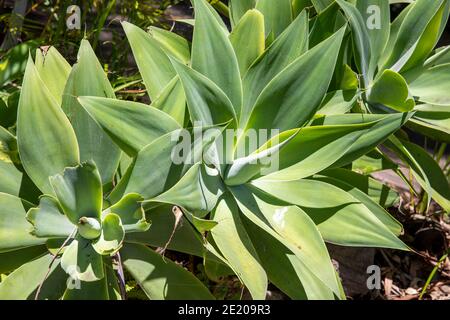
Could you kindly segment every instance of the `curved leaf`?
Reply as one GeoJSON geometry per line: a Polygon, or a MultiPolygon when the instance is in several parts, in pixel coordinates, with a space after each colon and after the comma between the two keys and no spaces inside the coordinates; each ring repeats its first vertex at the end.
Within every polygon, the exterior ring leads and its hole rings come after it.
{"type": "Polygon", "coordinates": [[[146,201],[167,203],[181,206],[182,207],[200,218],[203,217],[214,208],[222,192],[223,187],[221,181],[218,171],[201,164],[194,164],[186,173],[172,188],[150,200],[146,201]]]}
{"type": "Polygon", "coordinates": [[[78,62],[74,65],[66,85],[62,107],[72,124],[78,140],[81,161],[93,161],[96,163],[104,184],[112,181],[116,169],[120,158],[120,150],[107,135],[80,105],[77,96],[95,96],[111,98],[115,98],[114,92],[105,73],[96,57],[94,52],[87,40],[82,40],[78,55],[78,62]]]}
{"type": "Polygon", "coordinates": [[[26,216],[27,219],[33,226],[32,234],[37,237],[42,238],[67,238],[74,230],[76,228],[61,211],[57,200],[50,196],[41,196],[39,207],[30,209],[26,216]]]}
{"type": "Polygon", "coordinates": [[[142,245],[132,244],[125,244],[121,252],[123,264],[127,270],[139,284],[149,298],[153,300],[163,300],[190,299],[207,300],[214,299],[210,292],[200,281],[187,271],[171,261],[164,259],[159,255],[150,249],[142,245]]]}
{"type": "Polygon", "coordinates": [[[71,71],[71,67],[61,54],[53,47],[51,47],[45,52],[40,49],[36,50],[35,64],[39,75],[52,95],[59,105],[61,105],[65,85],[69,77],[71,71]]]}
{"type": "Polygon", "coordinates": [[[80,218],[84,217],[100,219],[103,200],[101,179],[98,171],[96,167],[91,161],[72,168],[66,168],[62,174],[55,175],[50,179],[54,190],[62,209],[68,218],[73,224],[78,225],[80,218]]]}
{"type": "Polygon", "coordinates": [[[131,157],[136,156],[139,151],[152,142],[161,136],[180,128],[179,124],[171,117],[158,109],[139,103],[128,101],[96,97],[79,97],[78,100],[83,107],[121,149],[125,151],[131,157]]]}
{"type": "Polygon", "coordinates": [[[282,131],[298,127],[304,125],[315,113],[325,95],[331,80],[332,74],[328,71],[334,69],[345,29],[344,27],[341,30],[297,59],[272,80],[262,92],[255,104],[248,122],[246,128],[259,129],[271,129],[275,128],[282,131]]]}
{"type": "Polygon", "coordinates": [[[156,99],[166,86],[175,77],[175,73],[167,55],[160,46],[160,43],[149,34],[135,25],[124,21],[122,25],[133,52],[133,54],[150,97],[152,100],[156,99]]]}
{"type": "Polygon", "coordinates": [[[78,235],[65,249],[61,259],[61,266],[67,274],[69,274],[73,279],[85,282],[94,282],[104,278],[104,274],[102,258],[94,249],[90,241],[85,239],[78,235]]]}
{"type": "Polygon", "coordinates": [[[238,62],[232,46],[228,38],[228,33],[218,21],[214,15],[211,6],[204,0],[192,0],[195,11],[195,23],[192,47],[192,68],[207,77],[219,87],[224,92],[231,102],[234,108],[236,114],[240,114],[242,102],[242,88],[238,62]]]}
{"type": "Polygon", "coordinates": [[[146,220],[145,213],[142,207],[141,202],[145,199],[138,194],[134,193],[130,193],[125,195],[121,200],[113,205],[103,212],[103,216],[106,214],[112,213],[117,214],[120,218],[124,228],[125,232],[133,232],[137,231],[141,232],[146,231],[150,228],[150,224],[146,220]]]}
{"type": "Polygon", "coordinates": [[[17,138],[21,161],[23,166],[31,179],[42,192],[53,195],[53,191],[50,185],[49,177],[59,173],[69,166],[76,166],[79,162],[79,153],[77,141],[75,134],[68,120],[59,106],[39,76],[31,58],[29,58],[23,82],[22,90],[19,105],[17,127],[17,138]]]}
{"type": "Polygon", "coordinates": [[[92,245],[95,251],[100,254],[103,255],[113,254],[119,250],[121,246],[124,239],[125,233],[120,217],[114,213],[109,213],[104,216],[102,220],[102,232],[99,239],[93,242],[92,245]]]}
{"type": "Polygon", "coordinates": [[[308,17],[305,11],[297,17],[290,25],[252,65],[246,74],[243,80],[243,85],[244,99],[242,111],[240,117],[241,128],[246,124],[253,106],[261,92],[273,78],[277,75],[287,66],[295,60],[308,49],[308,17]]]}
{"type": "Polygon", "coordinates": [[[369,102],[383,104],[397,111],[402,112],[411,111],[415,105],[414,99],[410,96],[406,80],[399,74],[391,70],[384,70],[380,77],[376,79],[373,85],[370,89],[368,97],[369,102]]]}
{"type": "Polygon", "coordinates": [[[270,182],[258,181],[251,182],[257,188],[281,200],[301,207],[311,218],[316,224],[321,234],[326,241],[340,245],[366,247],[381,247],[408,250],[408,247],[401,241],[365,206],[360,201],[344,191],[338,188],[324,182],[309,180],[293,180],[291,181],[270,182]]]}
{"type": "Polygon", "coordinates": [[[233,29],[229,37],[235,51],[239,65],[241,77],[245,75],[248,69],[257,58],[264,52],[265,48],[264,20],[264,16],[257,10],[248,10],[239,22],[233,29]]]}
{"type": "Polygon", "coordinates": [[[231,197],[226,196],[218,202],[217,206],[212,213],[212,219],[218,223],[211,231],[211,235],[216,245],[238,277],[249,290],[254,300],[264,300],[266,295],[267,287],[267,277],[265,272],[258,260],[256,253],[250,240],[241,222],[237,205],[231,197]]]}
{"type": "Polygon", "coordinates": [[[4,252],[37,245],[45,243],[46,239],[40,239],[33,236],[30,233],[32,226],[26,219],[26,209],[28,206],[25,201],[8,194],[0,193],[0,208],[2,208],[0,212],[0,252],[4,252]]]}

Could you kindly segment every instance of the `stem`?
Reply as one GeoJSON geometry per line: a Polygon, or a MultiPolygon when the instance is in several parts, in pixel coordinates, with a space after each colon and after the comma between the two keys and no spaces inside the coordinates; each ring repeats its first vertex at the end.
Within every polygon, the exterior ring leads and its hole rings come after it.
{"type": "Polygon", "coordinates": [[[125,277],[124,273],[123,268],[121,257],[119,252],[117,252],[115,256],[116,256],[118,267],[117,273],[118,273],[119,282],[119,286],[122,298],[124,301],[126,298],[126,292],[125,277]]]}
{"type": "Polygon", "coordinates": [[[44,283],[47,279],[51,271],[52,267],[53,264],[57,257],[61,252],[62,250],[66,245],[70,239],[72,239],[75,234],[77,230],[77,228],[74,228],[74,229],[55,254],[52,259],[50,263],[46,274],[42,281],[40,283],[35,295],[35,300],[38,300],[39,296],[40,293],[44,283]]]}
{"type": "Polygon", "coordinates": [[[418,299],[422,301],[423,297],[427,291],[428,288],[437,271],[441,266],[441,265],[447,258],[449,254],[449,252],[446,253],[446,254],[441,257],[441,258],[435,266],[429,276],[424,286],[418,299]]]}

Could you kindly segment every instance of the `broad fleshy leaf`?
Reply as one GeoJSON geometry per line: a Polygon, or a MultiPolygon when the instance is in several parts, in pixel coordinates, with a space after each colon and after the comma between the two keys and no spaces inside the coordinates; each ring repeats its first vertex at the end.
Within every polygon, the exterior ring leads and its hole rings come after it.
{"type": "Polygon", "coordinates": [[[294,204],[302,208],[311,218],[316,223],[321,234],[326,241],[340,245],[366,247],[381,247],[408,250],[407,246],[401,241],[365,206],[358,199],[338,188],[324,182],[309,180],[302,180],[273,182],[255,181],[251,184],[261,190],[285,202],[294,204]],[[328,195],[325,200],[324,194],[328,195]]]}
{"type": "Polygon", "coordinates": [[[224,92],[231,102],[236,114],[240,114],[242,102],[242,88],[238,62],[230,41],[228,38],[228,33],[213,14],[213,10],[205,0],[192,0],[195,11],[195,23],[192,47],[192,68],[207,77],[219,87],[224,92]]]}
{"type": "Polygon", "coordinates": [[[161,256],[145,246],[136,244],[125,244],[121,252],[123,264],[127,270],[139,284],[149,298],[153,300],[177,300],[175,299],[207,300],[214,299],[212,295],[204,285],[199,280],[186,270],[167,259],[163,259],[161,256]]]}
{"type": "Polygon", "coordinates": [[[230,267],[249,290],[254,300],[261,300],[265,299],[267,288],[267,277],[265,272],[258,260],[257,255],[240,219],[237,205],[230,195],[225,195],[218,203],[216,208],[212,211],[212,219],[218,223],[211,231],[211,235],[215,243],[229,264],[230,267]]]}
{"type": "Polygon", "coordinates": [[[51,183],[60,205],[68,219],[74,224],[78,225],[82,217],[100,219],[103,200],[101,179],[98,171],[94,163],[88,162],[75,167],[69,167],[65,169],[63,173],[51,177],[51,183]]]}
{"type": "Polygon", "coordinates": [[[102,232],[99,239],[95,240],[92,245],[96,252],[102,255],[112,254],[118,251],[122,245],[123,239],[124,241],[125,231],[120,218],[117,214],[113,213],[108,213],[103,217],[102,222],[102,232]]]}
{"type": "Polygon", "coordinates": [[[46,239],[40,239],[35,237],[30,234],[32,227],[26,219],[26,211],[31,205],[21,199],[11,195],[3,193],[0,193],[0,208],[2,208],[0,214],[0,252],[4,252],[38,245],[45,243],[46,239]]]}
{"type": "Polygon", "coordinates": [[[223,191],[223,187],[220,178],[219,173],[216,169],[210,168],[202,164],[194,164],[174,186],[165,192],[150,200],[152,202],[159,202],[172,204],[180,206],[199,217],[203,217],[215,207],[218,200],[223,191]]]}
{"type": "Polygon", "coordinates": [[[180,128],[179,124],[171,117],[165,113],[157,109],[141,103],[96,97],[80,97],[78,101],[101,127],[122,150],[132,157],[136,156],[139,151],[156,139],[167,133],[171,132],[180,128]]]}
{"type": "Polygon", "coordinates": [[[144,198],[138,194],[134,193],[130,193],[125,195],[121,200],[113,205],[107,209],[102,213],[103,216],[107,214],[112,213],[117,214],[120,218],[124,228],[125,232],[142,232],[146,231],[150,228],[150,224],[146,220],[145,213],[142,207],[142,202],[144,198]]]}
{"type": "Polygon", "coordinates": [[[86,282],[94,282],[104,278],[104,268],[102,258],[102,256],[95,251],[90,241],[85,239],[78,235],[65,249],[61,259],[61,266],[67,274],[68,274],[74,279],[86,282]]]}
{"type": "Polygon", "coordinates": [[[39,208],[33,208],[28,211],[26,218],[33,226],[32,234],[37,237],[42,238],[66,238],[73,233],[76,228],[62,212],[58,203],[57,200],[50,196],[42,196],[40,200],[39,208]]]}
{"type": "Polygon", "coordinates": [[[111,182],[112,180],[120,158],[120,150],[79,103],[78,96],[96,96],[110,98],[115,98],[114,92],[102,67],[88,41],[82,40],[78,54],[78,62],[74,65],[68,80],[64,93],[62,107],[71,122],[77,137],[80,153],[80,161],[95,161],[101,176],[103,184],[111,182]]]}
{"type": "Polygon", "coordinates": [[[259,129],[271,129],[275,128],[284,131],[304,125],[315,113],[325,95],[331,80],[332,74],[328,71],[334,69],[345,28],[341,28],[338,32],[297,59],[272,80],[261,93],[254,106],[246,128],[259,129]]]}
{"type": "Polygon", "coordinates": [[[257,10],[248,10],[239,22],[233,29],[229,37],[235,51],[239,65],[241,77],[245,75],[248,69],[257,58],[264,52],[265,48],[264,20],[264,16],[257,10]]]}
{"type": "Polygon", "coordinates": [[[62,172],[66,167],[75,166],[79,163],[79,153],[77,139],[69,121],[54,98],[41,79],[33,62],[30,56],[24,77],[19,104],[17,127],[17,138],[21,161],[23,166],[31,179],[42,192],[49,194],[54,194],[49,181],[49,177],[62,172]]]}
{"type": "Polygon", "coordinates": [[[71,67],[61,54],[53,46],[44,51],[41,49],[36,50],[35,64],[39,75],[54,98],[57,101],[58,105],[61,105],[65,86],[71,71],[71,67]]]}

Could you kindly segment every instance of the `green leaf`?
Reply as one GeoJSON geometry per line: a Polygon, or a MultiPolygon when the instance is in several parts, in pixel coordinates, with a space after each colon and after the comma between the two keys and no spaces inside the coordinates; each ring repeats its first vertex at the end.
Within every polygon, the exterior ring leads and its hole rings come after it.
{"type": "Polygon", "coordinates": [[[338,180],[342,181],[349,185],[353,186],[371,198],[373,201],[386,208],[391,206],[395,203],[398,198],[398,194],[387,186],[374,179],[369,176],[362,175],[352,171],[344,169],[338,168],[336,169],[330,169],[320,173],[322,175],[338,180]]]}
{"type": "Polygon", "coordinates": [[[6,83],[10,81],[14,80],[22,75],[26,68],[27,62],[28,57],[29,59],[30,52],[32,52],[38,47],[38,43],[34,40],[30,40],[16,45],[3,55],[0,64],[0,86],[2,86],[6,83]]]}
{"type": "Polygon", "coordinates": [[[262,91],[273,78],[308,49],[308,18],[306,12],[297,17],[290,25],[253,64],[248,71],[243,80],[244,103],[240,118],[241,127],[245,125],[256,100],[262,91]]]}
{"type": "Polygon", "coordinates": [[[336,1],[345,13],[350,23],[352,30],[352,34],[354,46],[355,58],[359,69],[362,74],[364,81],[365,87],[369,86],[369,82],[373,77],[373,73],[375,71],[369,72],[369,65],[371,61],[371,54],[372,52],[370,39],[368,31],[366,28],[366,24],[361,14],[355,6],[355,5],[349,3],[342,0],[336,0],[336,1]]]}
{"type": "Polygon", "coordinates": [[[73,224],[78,225],[82,217],[100,219],[103,200],[101,179],[98,171],[94,163],[88,162],[75,167],[67,167],[62,174],[55,175],[50,179],[54,190],[62,209],[68,218],[73,224]]]}
{"type": "Polygon", "coordinates": [[[125,244],[121,252],[122,261],[124,266],[137,282],[151,300],[174,300],[178,299],[203,300],[209,300],[214,298],[205,286],[195,277],[187,271],[171,261],[164,259],[159,255],[150,249],[142,245],[134,244],[125,244]]]}
{"type": "Polygon", "coordinates": [[[391,248],[403,250],[408,250],[407,246],[401,241],[365,206],[357,199],[340,189],[324,182],[309,180],[294,180],[275,182],[255,181],[251,184],[261,190],[281,200],[298,206],[304,210],[316,224],[325,241],[340,245],[363,247],[378,247],[391,248]],[[327,194],[325,199],[323,194],[327,194]]]}
{"type": "Polygon", "coordinates": [[[369,75],[369,80],[372,80],[378,65],[379,60],[385,50],[390,34],[390,28],[391,24],[390,17],[390,6],[389,1],[381,0],[356,0],[356,6],[360,13],[363,19],[365,29],[367,30],[367,34],[370,44],[370,57],[368,73],[369,75]]]}
{"type": "Polygon", "coordinates": [[[37,237],[42,238],[66,238],[73,233],[76,228],[61,211],[57,200],[50,196],[42,196],[40,199],[40,203],[38,208],[33,208],[29,210],[26,216],[27,219],[33,226],[32,234],[37,237]]]}
{"type": "Polygon", "coordinates": [[[287,27],[291,23],[293,19],[292,6],[291,0],[279,0],[275,3],[270,0],[258,0],[256,3],[256,9],[260,11],[264,16],[265,28],[265,32],[266,36],[277,38],[287,27]]]}
{"type": "Polygon", "coordinates": [[[253,187],[240,187],[231,189],[234,195],[242,212],[248,219],[280,242],[291,251],[293,252],[303,265],[303,267],[309,269],[308,275],[312,272],[318,278],[331,290],[337,295],[340,295],[339,287],[331,261],[322,238],[313,221],[306,216],[303,212],[297,211],[290,211],[290,205],[280,201],[259,191],[253,187]],[[304,232],[304,236],[295,230],[295,226],[304,232]],[[272,229],[274,224],[277,224],[277,230],[272,229]],[[296,225],[289,225],[293,220],[296,225]],[[289,223],[283,220],[287,218],[289,223]],[[287,226],[293,229],[286,229],[287,226]],[[282,234],[279,232],[282,228],[282,234]]]}
{"type": "Polygon", "coordinates": [[[186,210],[184,210],[183,213],[185,218],[194,226],[196,230],[202,234],[206,232],[210,231],[218,224],[216,221],[205,219],[199,218],[194,215],[186,210]]]}
{"type": "Polygon", "coordinates": [[[122,245],[124,239],[125,233],[120,217],[114,213],[109,213],[104,216],[102,220],[102,232],[99,239],[95,240],[92,245],[96,252],[102,255],[107,255],[112,254],[118,251],[122,245]]]}
{"type": "Polygon", "coordinates": [[[239,214],[238,208],[234,200],[228,196],[224,196],[219,202],[212,213],[212,219],[219,223],[211,231],[212,238],[232,269],[242,282],[249,290],[254,300],[264,300],[266,295],[268,279],[265,272],[258,260],[256,253],[250,240],[242,224],[239,214]]]}
{"type": "Polygon", "coordinates": [[[163,90],[159,96],[153,101],[152,106],[153,106],[161,110],[175,119],[181,127],[185,122],[186,104],[186,100],[181,82],[178,77],[174,77],[167,85],[163,90]]]}
{"type": "Polygon", "coordinates": [[[39,257],[48,252],[48,251],[45,245],[39,245],[37,246],[29,247],[17,250],[5,252],[6,253],[0,253],[0,274],[5,274],[10,273],[19,268],[23,265],[39,257]]]}
{"type": "Polygon", "coordinates": [[[314,275],[314,271],[309,270],[300,259],[272,233],[266,231],[255,224],[249,219],[245,219],[245,223],[246,229],[254,245],[271,282],[292,299],[299,300],[334,300],[334,294],[327,286],[314,275]]]}
{"type": "Polygon", "coordinates": [[[409,165],[415,178],[421,186],[446,212],[450,212],[450,188],[449,183],[442,170],[433,158],[422,148],[412,143],[405,141],[401,141],[392,136],[387,146],[397,153],[404,162],[409,165]]]}
{"type": "Polygon", "coordinates": [[[264,52],[265,48],[264,17],[258,10],[248,10],[239,22],[233,29],[229,37],[235,51],[239,65],[241,77],[245,75],[248,69],[257,58],[264,52]]]}
{"type": "Polygon", "coordinates": [[[30,58],[28,62],[23,82],[21,95],[19,103],[17,131],[18,146],[20,150],[20,156],[22,164],[31,179],[42,192],[49,194],[54,194],[48,178],[63,171],[67,166],[76,166],[79,162],[79,154],[77,140],[74,132],[68,120],[59,106],[39,76],[35,66],[30,58]]]}
{"type": "Polygon", "coordinates": [[[108,290],[108,280],[106,276],[101,279],[97,281],[86,282],[84,281],[79,282],[80,286],[79,288],[75,287],[73,290],[68,288],[65,292],[63,296],[63,300],[80,300],[84,301],[89,300],[107,300],[110,298],[108,290]]]}
{"type": "Polygon", "coordinates": [[[411,117],[414,113],[398,113],[390,115],[353,114],[330,116],[319,119],[320,125],[337,125],[364,124],[369,126],[365,133],[361,135],[351,147],[346,151],[345,155],[338,160],[332,167],[340,167],[348,164],[374,149],[375,147],[383,142],[391,135],[401,128],[411,117]],[[368,124],[372,122],[372,126],[368,124]]]}
{"type": "Polygon", "coordinates": [[[416,111],[415,116],[408,122],[407,126],[418,132],[420,132],[425,135],[433,139],[444,142],[450,143],[450,106],[418,105],[420,106],[416,106],[416,111]]]}
{"type": "Polygon", "coordinates": [[[175,60],[171,60],[179,76],[184,89],[191,118],[192,123],[200,122],[196,126],[205,126],[224,123],[237,118],[231,102],[223,91],[213,82],[198,72],[182,64],[175,60]]]}
{"type": "Polygon", "coordinates": [[[434,49],[440,39],[448,20],[450,11],[450,3],[445,0],[442,4],[439,9],[432,18],[423,32],[415,47],[414,52],[408,61],[403,67],[402,70],[403,72],[413,68],[422,63],[427,59],[430,54],[434,49]]]}
{"type": "Polygon", "coordinates": [[[117,214],[120,218],[124,228],[125,232],[133,232],[137,231],[141,232],[146,231],[150,228],[150,224],[146,220],[145,213],[142,207],[141,202],[145,199],[138,194],[134,193],[130,193],[125,195],[121,200],[110,207],[104,211],[102,215],[112,213],[117,214]]]}
{"type": "Polygon", "coordinates": [[[12,161],[10,157],[10,149],[2,138],[2,132],[3,128],[0,127],[0,176],[2,177],[0,180],[0,192],[10,194],[15,196],[19,195],[21,187],[21,182],[23,174],[16,167],[12,161]]]}
{"type": "Polygon", "coordinates": [[[72,279],[88,282],[94,282],[103,278],[104,278],[104,274],[102,256],[96,252],[91,244],[90,240],[87,240],[80,236],[77,236],[68,247],[66,247],[61,259],[61,266],[66,273],[70,275],[72,279]]]}
{"type": "Polygon", "coordinates": [[[64,58],[54,47],[50,47],[47,52],[43,52],[40,48],[36,50],[36,55],[35,62],[36,68],[41,78],[57,103],[61,106],[64,89],[71,70],[71,66],[69,64],[64,58]]]}
{"type": "Polygon", "coordinates": [[[203,217],[214,208],[222,192],[223,187],[221,181],[218,171],[201,164],[195,164],[185,174],[172,188],[150,200],[152,202],[159,202],[178,205],[199,217],[203,217]]]}
{"type": "Polygon", "coordinates": [[[409,5],[409,9],[405,9],[405,14],[398,17],[397,23],[394,21],[390,38],[386,48],[388,49],[386,52],[382,69],[391,69],[397,72],[401,70],[406,71],[405,67],[410,59],[415,54],[416,50],[421,50],[420,44],[421,44],[420,40],[432,19],[438,12],[445,0],[438,0],[431,2],[427,0],[417,0],[409,5]]]}
{"type": "Polygon", "coordinates": [[[309,34],[309,48],[312,48],[332,35],[342,26],[347,23],[346,19],[339,9],[339,5],[334,1],[332,4],[325,9],[319,12],[316,16],[311,17],[310,26],[311,30],[309,34]]]}
{"type": "Polygon", "coordinates": [[[167,55],[161,47],[158,41],[145,31],[134,25],[124,21],[122,25],[131,47],[141,75],[143,79],[149,95],[152,100],[156,99],[163,90],[176,74],[167,55]]]}
{"type": "Polygon", "coordinates": [[[0,193],[0,208],[2,208],[0,215],[0,252],[4,252],[37,245],[45,243],[46,239],[40,239],[35,237],[30,234],[32,227],[26,219],[26,210],[30,207],[24,200],[8,194],[0,193]]]}
{"type": "Polygon", "coordinates": [[[232,23],[233,26],[237,25],[240,20],[245,13],[249,10],[254,8],[256,4],[256,0],[230,0],[229,3],[230,15],[230,19],[232,23]]]}
{"type": "Polygon", "coordinates": [[[179,124],[171,117],[158,109],[140,103],[96,97],[81,97],[77,99],[83,107],[120,148],[131,157],[136,156],[139,151],[152,142],[163,135],[180,128],[179,124]]]}
{"type": "MultiPolygon", "coordinates": [[[[316,179],[327,183],[337,187],[347,192],[354,198],[367,208],[380,221],[396,236],[402,235],[403,230],[402,225],[395,219],[385,210],[376,202],[365,193],[356,187],[348,183],[344,180],[340,180],[332,178],[319,176],[316,179]]],[[[338,169],[336,170],[349,171],[344,169],[338,169]]],[[[350,174],[348,177],[349,178],[353,177],[350,174]]]]}
{"type": "MultiPolygon", "coordinates": [[[[54,263],[50,269],[50,264],[53,258],[52,254],[46,254],[30,262],[26,263],[21,266],[0,283],[0,300],[19,300],[34,299],[34,292],[38,287],[49,271],[49,279],[58,268],[59,263],[54,263]]],[[[56,285],[53,286],[53,292],[58,291],[56,285]]]]}
{"type": "Polygon", "coordinates": [[[179,60],[183,63],[186,64],[190,63],[190,50],[188,41],[184,38],[180,36],[173,32],[169,31],[153,26],[151,26],[149,30],[152,37],[157,41],[163,50],[167,55],[170,55],[179,60]]]}
{"type": "Polygon", "coordinates": [[[107,135],[89,115],[79,103],[77,97],[80,96],[95,96],[111,98],[115,98],[114,92],[105,73],[96,57],[94,52],[87,40],[82,40],[78,55],[78,62],[74,65],[66,86],[62,107],[71,122],[77,136],[80,153],[80,158],[82,162],[91,160],[96,163],[104,184],[112,181],[116,169],[120,158],[120,150],[107,135]]]}
{"type": "Polygon", "coordinates": [[[228,170],[225,181],[227,185],[238,185],[260,177],[267,180],[285,180],[300,179],[311,175],[325,169],[340,159],[365,132],[375,124],[370,122],[359,125],[321,126],[290,130],[282,133],[271,140],[254,153],[247,157],[235,160],[228,170]]]}
{"type": "Polygon", "coordinates": [[[192,68],[207,77],[219,87],[224,92],[231,102],[234,108],[236,114],[240,114],[242,102],[242,88],[238,62],[232,46],[228,37],[228,33],[217,20],[213,13],[213,10],[205,0],[192,0],[195,10],[195,16],[196,20],[194,30],[192,49],[192,68]]]}
{"type": "Polygon", "coordinates": [[[410,96],[406,80],[399,74],[394,71],[387,69],[389,70],[384,70],[380,77],[376,79],[370,90],[368,97],[369,102],[383,104],[397,111],[402,112],[411,111],[415,105],[414,99],[410,96]]]}
{"type": "Polygon", "coordinates": [[[163,247],[167,246],[168,249],[193,255],[203,257],[205,249],[204,247],[203,240],[193,228],[186,218],[182,217],[178,225],[175,230],[176,220],[172,210],[173,206],[169,205],[162,205],[146,212],[147,217],[152,223],[148,231],[144,232],[131,233],[127,233],[125,241],[128,243],[132,243],[145,244],[154,247],[163,247]]]}
{"type": "Polygon", "coordinates": [[[333,1],[334,0],[311,0],[311,1],[315,8],[318,12],[325,10],[333,1]]]}
{"type": "Polygon", "coordinates": [[[184,130],[169,133],[156,140],[139,152],[134,166],[129,169],[129,179],[121,181],[117,187],[119,192],[113,192],[112,196],[117,202],[124,194],[131,193],[138,193],[145,199],[149,199],[154,197],[174,186],[192,165],[202,160],[204,152],[222,131],[217,129],[208,130],[212,128],[194,128],[194,135],[190,135],[184,130]],[[183,153],[182,157],[176,158],[179,153],[183,153]],[[181,146],[182,150],[177,149],[181,146]]]}
{"type": "Polygon", "coordinates": [[[450,98],[448,93],[448,89],[450,84],[450,64],[444,64],[429,69],[423,72],[420,76],[410,83],[410,90],[412,95],[418,98],[419,101],[428,104],[450,106],[450,98]]]}
{"type": "Polygon", "coordinates": [[[307,122],[315,113],[325,95],[331,80],[332,74],[328,71],[334,69],[345,28],[341,30],[297,59],[272,80],[262,92],[255,104],[248,122],[246,128],[259,129],[270,129],[275,128],[282,131],[301,126],[307,122]]]}
{"type": "Polygon", "coordinates": [[[327,93],[317,113],[319,115],[327,115],[344,114],[351,110],[357,99],[356,90],[338,90],[331,92],[327,93]]]}

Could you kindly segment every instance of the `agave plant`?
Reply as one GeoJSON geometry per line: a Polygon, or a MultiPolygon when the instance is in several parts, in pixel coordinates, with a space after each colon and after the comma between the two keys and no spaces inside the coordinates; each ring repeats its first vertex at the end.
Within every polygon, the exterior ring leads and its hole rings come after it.
{"type": "MultiPolygon", "coordinates": [[[[414,111],[414,116],[407,122],[407,127],[442,143],[441,154],[449,141],[449,102],[447,88],[450,83],[448,78],[449,70],[449,47],[435,48],[446,26],[450,12],[450,1],[444,0],[430,2],[422,0],[412,1],[403,1],[410,3],[391,24],[390,17],[390,1],[384,0],[372,1],[360,0],[349,2],[338,0],[324,10],[337,13],[340,7],[350,23],[352,30],[353,54],[348,57],[348,65],[354,65],[360,78],[356,95],[360,102],[359,112],[379,114],[414,111]],[[371,6],[377,8],[378,12],[371,10],[371,6]]],[[[428,202],[433,198],[446,212],[450,212],[450,189],[448,181],[437,162],[423,148],[408,140],[407,135],[391,137],[385,146],[395,152],[404,163],[409,166],[415,178],[429,197],[428,202]]],[[[390,158],[383,148],[381,157],[390,158]]],[[[442,156],[437,156],[438,162],[442,156]]],[[[409,178],[404,178],[409,184],[409,178]]],[[[391,167],[396,167],[391,163],[391,167]]]]}
{"type": "Polygon", "coordinates": [[[12,183],[1,188],[0,200],[7,211],[0,216],[1,246],[0,272],[12,272],[0,285],[0,298],[121,298],[122,265],[150,298],[213,298],[205,286],[189,272],[160,256],[154,248],[170,249],[202,257],[206,273],[213,281],[228,275],[236,275],[248,289],[253,299],[264,299],[269,281],[293,299],[341,299],[345,296],[326,247],[326,242],[344,246],[379,247],[409,250],[397,237],[402,231],[401,225],[382,208],[380,195],[370,191],[381,187],[380,183],[347,169],[348,165],[387,140],[411,118],[412,113],[327,115],[324,111],[335,108],[336,101],[327,97],[340,72],[352,74],[340,60],[350,33],[344,18],[331,32],[320,28],[324,17],[310,17],[298,1],[269,2],[264,0],[232,2],[232,32],[228,30],[221,18],[205,0],[194,0],[195,24],[192,44],[172,32],[154,28],[148,33],[129,23],[123,25],[145,85],[152,102],[151,106],[117,99],[86,40],[81,44],[78,63],[71,68],[53,48],[45,56],[37,55],[36,63],[29,61],[20,98],[17,137],[6,131],[0,136],[12,183]],[[35,198],[25,196],[34,184],[42,195],[38,207],[35,198]],[[67,273],[81,283],[80,289],[67,288],[67,273]]]}
{"type": "MultiPolygon", "coordinates": [[[[332,79],[346,26],[316,45],[309,45],[307,11],[302,11],[291,24],[266,44],[266,17],[256,9],[245,12],[230,33],[220,18],[204,0],[197,0],[193,2],[195,10],[195,25],[191,52],[187,41],[165,31],[154,29],[147,33],[128,23],[123,25],[148,91],[154,102],[172,95],[182,107],[186,101],[190,124],[199,123],[204,127],[225,124],[236,135],[221,134],[222,143],[213,145],[211,151],[165,192],[143,194],[147,209],[159,203],[169,203],[181,207],[205,239],[207,248],[220,260],[220,264],[205,257],[206,272],[214,279],[230,273],[237,275],[254,299],[264,299],[269,280],[292,298],[344,298],[324,241],[343,245],[388,247],[408,250],[396,236],[401,233],[401,226],[375,201],[358,187],[350,172],[326,169],[341,167],[371,150],[397,130],[412,115],[408,114],[358,116],[354,115],[314,119],[332,79]],[[280,134],[257,141],[257,145],[247,145],[246,138],[252,131],[279,130],[280,134]],[[323,200],[323,194],[331,195],[323,200]]],[[[115,139],[120,139],[120,131],[111,132],[112,123],[119,123],[124,119],[102,120],[104,113],[112,114],[112,106],[105,113],[106,99],[82,100],[84,106],[102,127],[115,139]]],[[[156,161],[160,170],[166,173],[173,164],[161,160],[162,155],[148,146],[139,152],[135,166],[144,166],[156,161]]],[[[183,108],[165,109],[182,123],[186,112],[183,108]]],[[[151,177],[145,190],[162,184],[151,177]]],[[[133,191],[135,183],[130,177],[126,190],[133,191]]]]}

